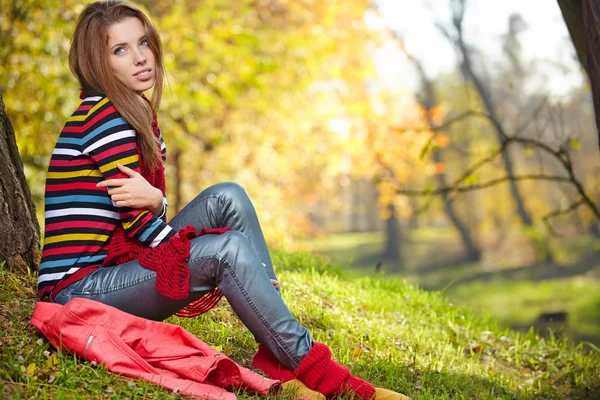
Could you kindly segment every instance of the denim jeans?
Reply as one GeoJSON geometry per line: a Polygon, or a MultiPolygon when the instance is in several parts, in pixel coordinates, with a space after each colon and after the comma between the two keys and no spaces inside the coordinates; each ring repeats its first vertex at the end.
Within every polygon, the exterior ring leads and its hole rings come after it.
{"type": "Polygon", "coordinates": [[[54,302],[65,304],[72,298],[79,297],[95,300],[137,316],[155,320],[162,320],[172,315],[213,288],[218,287],[230,303],[234,311],[259,342],[263,344],[287,367],[296,369],[313,344],[309,331],[295,319],[281,299],[280,294],[269,279],[276,279],[271,260],[253,205],[242,187],[234,183],[221,183],[204,190],[168,223],[176,230],[191,224],[198,230],[204,227],[208,228],[231,227],[230,231],[220,234],[204,235],[191,240],[189,261],[190,279],[189,298],[182,300],[173,300],[159,294],[155,286],[156,275],[154,271],[141,267],[136,260],[116,266],[98,269],[82,279],[65,288],[54,297],[54,302]]]}

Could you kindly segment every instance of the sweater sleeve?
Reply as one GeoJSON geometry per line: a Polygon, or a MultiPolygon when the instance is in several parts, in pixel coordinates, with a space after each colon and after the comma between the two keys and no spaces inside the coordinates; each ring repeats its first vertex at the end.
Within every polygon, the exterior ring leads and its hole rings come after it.
{"type": "MultiPolygon", "coordinates": [[[[82,153],[89,155],[97,166],[105,180],[127,178],[117,167],[117,163],[127,166],[140,174],[139,156],[136,144],[136,133],[132,126],[124,119],[108,99],[104,98],[95,107],[86,120],[82,141],[82,153]]],[[[173,237],[178,232],[164,222],[161,217],[155,217],[150,210],[125,207],[117,207],[120,219],[126,235],[139,241],[145,246],[153,248],[173,237]]]]}
{"type": "Polygon", "coordinates": [[[166,222],[167,215],[168,209],[168,204],[166,196],[163,196],[163,209],[161,214],[158,218],[165,222],[166,222]]]}

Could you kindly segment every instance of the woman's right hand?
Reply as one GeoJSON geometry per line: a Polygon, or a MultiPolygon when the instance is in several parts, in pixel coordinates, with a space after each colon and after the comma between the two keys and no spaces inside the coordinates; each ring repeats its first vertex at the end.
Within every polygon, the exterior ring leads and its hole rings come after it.
{"type": "Polygon", "coordinates": [[[132,169],[117,163],[118,169],[129,178],[109,179],[100,182],[95,186],[100,187],[108,187],[108,193],[117,207],[128,207],[138,209],[143,208],[147,208],[156,216],[160,215],[163,210],[163,196],[161,191],[153,186],[140,174],[132,169]]]}

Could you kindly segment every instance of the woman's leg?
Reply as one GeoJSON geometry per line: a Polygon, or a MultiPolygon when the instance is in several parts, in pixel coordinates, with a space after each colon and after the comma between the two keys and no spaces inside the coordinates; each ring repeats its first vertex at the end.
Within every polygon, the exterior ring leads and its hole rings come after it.
{"type": "Polygon", "coordinates": [[[172,315],[213,288],[218,287],[228,300],[235,312],[260,343],[264,344],[283,364],[292,369],[296,368],[312,346],[312,341],[309,331],[294,318],[271,283],[266,271],[253,248],[244,234],[231,230],[219,235],[215,234],[201,236],[190,241],[190,257],[188,263],[190,274],[189,298],[176,301],[161,295],[156,288],[156,272],[142,267],[135,260],[118,266],[101,268],[64,289],[55,297],[54,302],[64,304],[74,297],[82,297],[98,301],[134,315],[155,320],[162,320],[172,315]]]}
{"type": "Polygon", "coordinates": [[[354,391],[361,399],[370,399],[374,389],[365,390],[363,386],[371,385],[352,376],[348,370],[331,360],[329,351],[321,344],[314,345],[309,333],[291,314],[269,280],[275,279],[270,258],[253,207],[240,186],[233,184],[215,185],[202,193],[174,218],[170,225],[179,228],[191,224],[197,228],[231,227],[235,229],[220,235],[205,235],[191,240],[189,261],[190,279],[189,298],[176,301],[160,295],[156,288],[156,273],[141,266],[135,261],[112,267],[102,268],[64,289],[53,300],[58,303],[64,304],[74,297],[81,297],[99,301],[135,315],[151,319],[162,320],[173,314],[215,287],[219,287],[229,301],[235,312],[254,335],[269,350],[267,358],[273,354],[276,359],[268,361],[273,371],[288,369],[289,379],[296,376],[313,389],[323,393],[340,394],[347,390],[354,391]]]}
{"type": "Polygon", "coordinates": [[[219,228],[228,227],[244,234],[248,239],[252,248],[256,253],[261,261],[266,265],[265,269],[271,280],[276,278],[269,252],[253,204],[241,185],[231,182],[225,182],[211,186],[200,193],[173,218],[168,224],[177,230],[191,224],[198,230],[202,228],[219,228]]]}

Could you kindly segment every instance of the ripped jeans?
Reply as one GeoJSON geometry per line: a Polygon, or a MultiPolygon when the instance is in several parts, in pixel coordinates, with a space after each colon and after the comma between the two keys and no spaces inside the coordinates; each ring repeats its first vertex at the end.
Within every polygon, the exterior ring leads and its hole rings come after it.
{"type": "Polygon", "coordinates": [[[218,287],[227,299],[237,315],[258,341],[266,346],[280,362],[290,368],[295,369],[312,347],[313,342],[307,329],[296,320],[282,300],[279,291],[273,285],[270,279],[276,279],[268,249],[253,205],[242,187],[234,183],[221,183],[204,190],[170,221],[169,225],[177,230],[191,224],[199,231],[202,227],[211,228],[228,227],[232,229],[222,234],[204,235],[191,240],[189,261],[190,281],[189,298],[182,300],[173,300],[159,294],[155,286],[156,273],[139,265],[138,261],[132,261],[116,266],[99,269],[60,291],[54,299],[56,303],[65,304],[72,298],[79,297],[98,301],[139,317],[155,320],[162,320],[172,315],[213,288],[218,287]]]}

